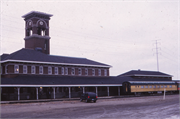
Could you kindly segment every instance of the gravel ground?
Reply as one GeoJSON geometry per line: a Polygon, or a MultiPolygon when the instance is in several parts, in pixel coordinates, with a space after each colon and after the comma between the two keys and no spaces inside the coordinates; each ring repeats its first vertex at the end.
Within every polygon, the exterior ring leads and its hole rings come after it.
{"type": "Polygon", "coordinates": [[[65,101],[47,102],[35,103],[13,104],[1,104],[1,118],[79,118],[86,118],[90,119],[95,118],[108,118],[137,119],[141,118],[144,119],[153,118],[158,119],[156,118],[163,119],[178,119],[180,118],[179,109],[179,95],[167,95],[165,100],[163,100],[163,96],[153,96],[139,97],[123,98],[107,99],[103,99],[97,100],[97,103],[88,103],[77,101],[65,101]]]}

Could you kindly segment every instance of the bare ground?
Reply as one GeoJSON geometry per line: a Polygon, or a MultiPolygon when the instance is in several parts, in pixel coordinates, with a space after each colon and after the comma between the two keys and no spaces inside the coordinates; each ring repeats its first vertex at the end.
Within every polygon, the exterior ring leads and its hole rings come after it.
{"type": "Polygon", "coordinates": [[[97,118],[108,118],[137,119],[141,118],[144,119],[152,118],[159,119],[166,119],[164,118],[171,119],[178,119],[180,118],[179,109],[179,95],[167,95],[165,100],[163,100],[163,96],[151,96],[141,97],[123,98],[107,99],[103,99],[97,100],[97,103],[88,103],[77,101],[63,101],[36,103],[14,104],[2,104],[1,107],[1,118],[79,118],[90,118],[88,119],[97,118]]]}

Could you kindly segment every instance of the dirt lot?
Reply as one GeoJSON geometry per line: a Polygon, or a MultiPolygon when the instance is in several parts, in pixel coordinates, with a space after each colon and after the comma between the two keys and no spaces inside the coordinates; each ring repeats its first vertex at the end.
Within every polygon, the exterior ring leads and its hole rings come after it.
{"type": "Polygon", "coordinates": [[[179,95],[167,95],[165,100],[163,100],[163,96],[153,96],[139,97],[127,98],[105,99],[101,99],[96,102],[98,103],[88,103],[77,101],[60,101],[54,102],[36,103],[14,104],[2,104],[1,107],[1,118],[90,118],[88,119],[95,118],[120,118],[124,119],[131,118],[131,119],[140,118],[144,119],[151,118],[166,119],[164,118],[171,119],[179,119],[180,115],[179,114],[179,95]]]}

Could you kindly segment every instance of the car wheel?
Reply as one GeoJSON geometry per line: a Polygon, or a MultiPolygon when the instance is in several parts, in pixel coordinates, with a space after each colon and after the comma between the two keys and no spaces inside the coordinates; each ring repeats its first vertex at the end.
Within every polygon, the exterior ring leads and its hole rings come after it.
{"type": "Polygon", "coordinates": [[[96,101],[93,102],[96,103],[96,101]]]}
{"type": "Polygon", "coordinates": [[[88,103],[88,100],[86,100],[86,103],[88,103]]]}

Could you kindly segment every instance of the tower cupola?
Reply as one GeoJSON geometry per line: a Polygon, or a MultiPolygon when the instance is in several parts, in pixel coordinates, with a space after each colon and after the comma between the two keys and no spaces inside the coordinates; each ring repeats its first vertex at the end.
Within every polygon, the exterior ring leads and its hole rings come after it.
{"type": "Polygon", "coordinates": [[[46,54],[50,54],[50,45],[49,28],[49,23],[50,17],[54,16],[53,15],[44,13],[42,12],[33,11],[21,16],[24,18],[25,22],[25,39],[24,37],[25,43],[25,48],[27,48],[34,49],[34,50],[38,48],[42,49],[42,52],[46,54]]]}

